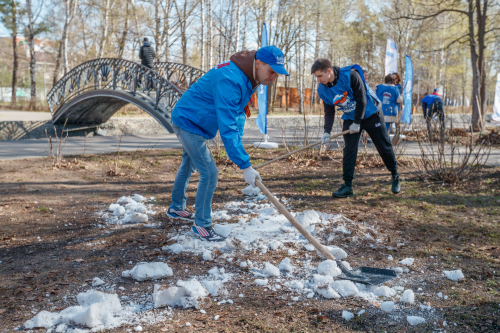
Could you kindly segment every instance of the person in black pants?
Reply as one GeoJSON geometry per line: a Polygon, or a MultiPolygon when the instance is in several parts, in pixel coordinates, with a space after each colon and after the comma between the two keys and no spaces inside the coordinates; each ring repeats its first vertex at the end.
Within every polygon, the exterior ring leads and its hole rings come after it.
{"type": "Polygon", "coordinates": [[[311,73],[315,75],[319,83],[318,88],[318,93],[324,104],[325,118],[324,133],[322,137],[322,143],[329,141],[335,117],[336,107],[343,112],[343,131],[349,130],[350,134],[344,135],[343,175],[344,185],[332,194],[333,197],[341,198],[353,196],[352,183],[356,162],[361,131],[365,130],[371,138],[386,166],[392,175],[392,192],[396,194],[400,192],[401,188],[397,163],[386,129],[384,117],[381,111],[381,103],[365,81],[362,68],[357,65],[348,66],[341,68],[332,66],[328,59],[319,59],[312,65],[311,73]]]}
{"type": "MultiPolygon", "coordinates": [[[[154,65],[155,55],[155,51],[153,47],[151,45],[147,37],[145,37],[143,41],[144,42],[139,51],[139,57],[141,60],[141,65],[145,66],[151,69],[153,69],[154,65]]],[[[152,88],[152,83],[150,79],[148,79],[146,83],[146,89],[148,90],[152,88]]]]}

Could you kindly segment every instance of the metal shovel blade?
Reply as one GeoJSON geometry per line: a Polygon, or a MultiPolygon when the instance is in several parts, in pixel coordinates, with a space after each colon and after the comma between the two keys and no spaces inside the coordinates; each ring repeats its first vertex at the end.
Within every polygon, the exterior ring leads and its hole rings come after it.
{"type": "Polygon", "coordinates": [[[343,279],[350,280],[359,283],[370,285],[377,285],[382,284],[398,276],[394,270],[386,269],[382,269],[370,267],[362,267],[350,270],[346,268],[343,264],[339,262],[338,265],[343,273],[339,277],[343,279]]]}

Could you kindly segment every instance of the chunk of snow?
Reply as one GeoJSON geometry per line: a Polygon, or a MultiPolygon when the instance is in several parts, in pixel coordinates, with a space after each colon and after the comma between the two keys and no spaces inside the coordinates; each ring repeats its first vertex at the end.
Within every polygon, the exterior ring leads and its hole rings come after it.
{"type": "Polygon", "coordinates": [[[208,250],[204,250],[202,254],[202,257],[204,261],[211,261],[213,260],[212,253],[212,252],[208,250]]]}
{"type": "Polygon", "coordinates": [[[388,260],[393,261],[393,259],[392,255],[389,255],[387,258],[388,260]]]}
{"type": "Polygon", "coordinates": [[[401,302],[412,304],[414,304],[415,300],[413,291],[409,289],[408,289],[404,291],[401,297],[401,302]]]}
{"type": "Polygon", "coordinates": [[[142,326],[140,325],[139,325],[135,327],[134,330],[134,331],[138,332],[143,330],[142,326]]]}
{"type": "Polygon", "coordinates": [[[265,266],[262,272],[263,273],[269,276],[280,276],[280,270],[275,266],[268,262],[265,262],[264,264],[265,266]]]}
{"type": "Polygon", "coordinates": [[[410,325],[414,326],[425,322],[425,318],[424,318],[417,316],[407,316],[407,320],[410,325]]]}
{"type": "Polygon", "coordinates": [[[253,189],[252,185],[248,185],[247,187],[241,190],[241,192],[245,195],[250,196],[254,196],[259,194],[260,193],[260,189],[258,187],[254,188],[253,189]]]}
{"type": "Polygon", "coordinates": [[[118,217],[124,215],[125,213],[125,208],[121,206],[118,205],[113,211],[113,215],[118,217]]]}
{"type": "Polygon", "coordinates": [[[123,271],[122,276],[125,277],[129,277],[134,279],[138,281],[153,280],[160,279],[168,276],[172,276],[173,272],[171,268],[165,263],[161,262],[154,262],[150,263],[145,263],[136,265],[132,270],[123,271]]]}
{"type": "Polygon", "coordinates": [[[315,274],[313,276],[313,283],[315,287],[323,287],[328,285],[333,282],[333,277],[329,275],[325,275],[315,274]]]}
{"type": "Polygon", "coordinates": [[[142,196],[138,194],[134,194],[134,199],[135,201],[140,203],[141,202],[146,201],[145,197],[142,196]]]}
{"type": "Polygon", "coordinates": [[[127,222],[132,223],[143,223],[148,221],[148,216],[145,214],[134,212],[129,218],[127,222]]]}
{"type": "Polygon", "coordinates": [[[443,298],[443,296],[442,292],[438,292],[440,293],[437,293],[437,296],[441,298],[443,298]]]}
{"type": "Polygon", "coordinates": [[[175,254],[180,254],[183,250],[184,249],[183,245],[178,243],[174,243],[174,244],[167,246],[166,247],[166,248],[175,254]]]}
{"type": "Polygon", "coordinates": [[[348,321],[354,317],[354,314],[348,311],[343,310],[342,314],[342,318],[343,318],[348,321]]]}
{"type": "Polygon", "coordinates": [[[324,275],[328,275],[334,277],[341,275],[341,270],[337,267],[337,263],[335,261],[331,260],[325,260],[319,264],[317,269],[319,274],[324,275]]]}
{"type": "Polygon", "coordinates": [[[98,286],[106,283],[101,279],[97,277],[93,277],[95,278],[92,281],[92,286],[95,286],[93,287],[98,286]]]}
{"type": "Polygon", "coordinates": [[[293,249],[288,249],[288,255],[291,256],[295,255],[298,251],[292,250],[293,249]]]}
{"type": "MultiPolygon", "coordinates": [[[[337,247],[327,246],[326,247],[329,251],[336,259],[340,260],[344,259],[349,255],[342,249],[337,247]]],[[[322,257],[324,256],[322,255],[321,255],[322,257]]]]}
{"type": "Polygon", "coordinates": [[[393,289],[386,286],[382,286],[375,289],[374,293],[376,296],[389,297],[393,296],[397,293],[393,289]]]}
{"type": "MultiPolygon", "coordinates": [[[[219,319],[220,315],[216,315],[214,318],[215,321],[219,319]]],[[[250,184],[250,186],[251,186],[251,185],[250,184]]]]}
{"type": "Polygon", "coordinates": [[[390,301],[387,301],[380,304],[380,309],[386,312],[391,312],[394,308],[394,302],[390,301]]]}
{"type": "Polygon", "coordinates": [[[429,305],[426,305],[428,306],[421,304],[420,305],[420,309],[423,311],[429,311],[433,308],[429,305]]]}
{"type": "Polygon", "coordinates": [[[453,281],[457,281],[464,278],[464,276],[461,270],[455,270],[453,271],[443,271],[443,272],[447,278],[453,281]]]}
{"type": "Polygon", "coordinates": [[[215,232],[221,236],[227,238],[231,232],[235,225],[233,224],[228,224],[224,225],[220,224],[217,224],[213,226],[215,232]]]}
{"type": "Polygon", "coordinates": [[[291,262],[291,260],[289,257],[285,257],[280,263],[278,268],[281,270],[286,271],[291,273],[294,271],[294,267],[291,262]]]}
{"type": "Polygon", "coordinates": [[[403,268],[399,267],[393,267],[390,269],[394,270],[397,274],[399,274],[403,273],[403,268]]]}
{"type": "Polygon", "coordinates": [[[347,297],[356,296],[359,292],[358,288],[356,287],[352,281],[346,280],[336,280],[338,281],[334,281],[331,285],[332,289],[333,289],[339,293],[342,297],[347,297]]]}
{"type": "Polygon", "coordinates": [[[350,265],[347,261],[341,261],[341,263],[346,269],[350,270],[352,269],[350,265]]]}
{"type": "Polygon", "coordinates": [[[264,286],[267,285],[268,281],[268,279],[256,279],[255,281],[256,285],[260,286],[264,286]]]}
{"type": "Polygon", "coordinates": [[[329,299],[333,299],[333,298],[337,299],[341,297],[338,293],[329,286],[325,287],[327,288],[315,288],[316,293],[317,293],[322,296],[329,299]]]}
{"type": "Polygon", "coordinates": [[[239,266],[242,268],[244,268],[248,266],[247,263],[248,262],[243,261],[239,263],[239,266]]]}
{"type": "Polygon", "coordinates": [[[300,281],[296,280],[295,281],[291,281],[290,286],[291,289],[296,290],[300,290],[304,289],[304,283],[300,281]]]}
{"type": "Polygon", "coordinates": [[[403,265],[410,266],[414,263],[414,258],[406,258],[400,261],[398,262],[403,265]]]}
{"type": "Polygon", "coordinates": [[[314,251],[315,249],[315,247],[311,244],[307,244],[303,247],[308,251],[314,251]]]}
{"type": "Polygon", "coordinates": [[[320,223],[321,221],[319,215],[316,211],[312,210],[306,210],[296,215],[295,217],[300,224],[305,228],[309,227],[312,224],[320,223]]]}
{"type": "Polygon", "coordinates": [[[366,312],[363,308],[362,310],[361,310],[356,314],[359,316],[360,316],[366,312]]]}
{"type": "Polygon", "coordinates": [[[173,286],[165,290],[161,285],[157,284],[154,285],[153,299],[155,307],[159,307],[167,305],[170,306],[181,306],[185,308],[193,307],[197,307],[199,298],[202,298],[208,296],[208,292],[204,286],[200,282],[193,278],[193,279],[187,281],[177,280],[177,286],[173,286]]]}
{"type": "Polygon", "coordinates": [[[111,203],[108,209],[108,211],[113,212],[114,212],[116,208],[121,207],[119,204],[112,203],[112,205],[111,203]]]}

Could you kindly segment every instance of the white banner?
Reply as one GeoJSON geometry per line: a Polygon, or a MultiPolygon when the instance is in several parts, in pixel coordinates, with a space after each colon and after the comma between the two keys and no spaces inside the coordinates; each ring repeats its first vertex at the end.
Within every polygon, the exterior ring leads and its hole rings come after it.
{"type": "Polygon", "coordinates": [[[399,72],[398,71],[398,53],[396,43],[390,38],[388,38],[387,41],[386,51],[385,64],[385,75],[386,75],[399,72]]]}
{"type": "Polygon", "coordinates": [[[500,72],[497,76],[496,86],[495,91],[495,97],[494,102],[492,119],[495,121],[500,121],[500,72]]]}

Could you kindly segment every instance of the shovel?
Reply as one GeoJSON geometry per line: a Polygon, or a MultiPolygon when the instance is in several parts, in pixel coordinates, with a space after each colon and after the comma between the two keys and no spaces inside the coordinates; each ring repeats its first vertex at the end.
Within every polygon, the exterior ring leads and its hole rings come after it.
{"type": "MultiPolygon", "coordinates": [[[[280,160],[303,150],[310,148],[319,144],[321,144],[321,141],[317,141],[319,142],[312,143],[308,145],[288,153],[283,155],[264,163],[254,167],[254,169],[257,169],[270,164],[276,161],[280,160]]],[[[350,130],[346,130],[346,131],[339,133],[336,134],[330,137],[330,140],[339,136],[349,134],[350,130]]]]}
{"type": "Polygon", "coordinates": [[[290,222],[322,255],[326,258],[337,262],[337,266],[341,269],[342,273],[339,278],[353,281],[359,283],[370,285],[378,285],[386,282],[398,276],[394,270],[374,268],[372,267],[363,267],[356,269],[347,269],[341,261],[337,259],[302,226],[278,200],[262,183],[259,179],[255,179],[255,184],[290,222]]]}

